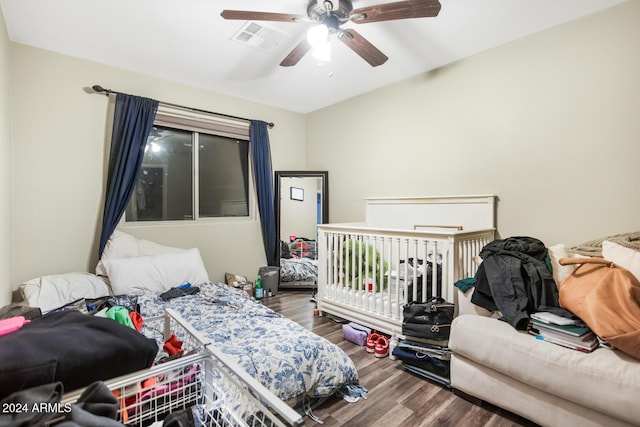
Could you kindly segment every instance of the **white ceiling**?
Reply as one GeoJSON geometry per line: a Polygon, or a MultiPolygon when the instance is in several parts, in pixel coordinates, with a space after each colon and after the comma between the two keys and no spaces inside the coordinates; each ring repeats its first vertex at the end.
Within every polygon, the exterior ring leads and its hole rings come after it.
{"type": "MultiPolygon", "coordinates": [[[[373,68],[337,39],[332,41],[332,62],[321,66],[308,53],[295,67],[280,67],[279,63],[303,37],[308,23],[258,22],[282,35],[282,39],[268,52],[231,40],[246,22],[221,19],[220,12],[224,9],[264,11],[305,15],[308,0],[281,0],[268,2],[264,0],[0,0],[9,37],[12,41],[141,73],[301,113],[306,113],[442,66],[477,53],[618,4],[625,0],[441,0],[442,8],[438,17],[360,24],[346,23],[343,28],[354,28],[390,58],[384,65],[373,68]]],[[[393,0],[352,0],[354,8],[389,2],[393,0]]],[[[88,81],[86,85],[99,84],[109,87],[109,82],[88,81]]]]}

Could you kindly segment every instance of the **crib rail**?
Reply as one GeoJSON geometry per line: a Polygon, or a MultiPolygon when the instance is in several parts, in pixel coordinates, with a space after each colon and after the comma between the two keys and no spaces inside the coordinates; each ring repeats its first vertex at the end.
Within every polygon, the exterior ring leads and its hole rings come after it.
{"type": "Polygon", "coordinates": [[[411,301],[426,301],[435,295],[455,302],[456,294],[453,284],[460,279],[474,276],[478,265],[477,258],[481,249],[494,238],[494,229],[463,231],[457,229],[419,230],[399,230],[372,228],[359,224],[330,224],[318,226],[318,309],[390,334],[401,335],[402,317],[402,306],[411,301]]]}

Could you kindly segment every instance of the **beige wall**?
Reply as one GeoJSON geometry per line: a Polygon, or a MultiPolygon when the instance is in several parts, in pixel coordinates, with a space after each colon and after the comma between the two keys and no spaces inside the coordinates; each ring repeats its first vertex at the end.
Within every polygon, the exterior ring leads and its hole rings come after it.
{"type": "Polygon", "coordinates": [[[3,15],[0,9],[0,306],[8,303],[11,299],[11,287],[7,285],[11,284],[11,243],[12,239],[11,230],[11,110],[11,81],[10,54],[11,44],[8,38],[3,15]]]}
{"type": "MultiPolygon", "coordinates": [[[[107,149],[106,137],[109,102],[107,96],[87,93],[86,88],[96,84],[116,90],[222,113],[274,122],[276,126],[270,132],[271,148],[275,169],[296,169],[304,161],[305,116],[204,91],[26,46],[15,44],[13,48],[12,67],[13,71],[14,147],[13,172],[14,182],[13,257],[13,273],[11,282],[14,288],[24,280],[41,275],[78,271],[93,271],[96,261],[97,243],[102,217],[107,149]]],[[[255,220],[239,224],[223,223],[178,226],[149,226],[128,228],[124,231],[162,244],[186,248],[199,247],[211,279],[223,281],[225,270],[253,277],[265,260],[259,222],[255,220]]]]}
{"type": "Polygon", "coordinates": [[[640,166],[640,121],[637,117],[640,110],[640,2],[628,2],[611,9],[512,43],[434,71],[309,114],[307,118],[307,165],[308,169],[329,170],[331,183],[330,205],[332,222],[364,220],[364,198],[368,196],[495,194],[499,196],[497,222],[501,236],[528,235],[540,238],[549,245],[560,242],[575,243],[612,234],[640,230],[640,166]]]}

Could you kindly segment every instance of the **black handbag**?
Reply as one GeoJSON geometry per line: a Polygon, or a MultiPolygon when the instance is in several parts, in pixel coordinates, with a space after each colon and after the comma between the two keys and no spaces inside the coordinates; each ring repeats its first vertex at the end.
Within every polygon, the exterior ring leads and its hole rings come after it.
{"type": "Polygon", "coordinates": [[[450,328],[454,315],[455,305],[446,301],[440,297],[433,297],[429,302],[411,302],[403,307],[403,316],[402,333],[406,336],[440,341],[449,339],[450,332],[450,328]]]}

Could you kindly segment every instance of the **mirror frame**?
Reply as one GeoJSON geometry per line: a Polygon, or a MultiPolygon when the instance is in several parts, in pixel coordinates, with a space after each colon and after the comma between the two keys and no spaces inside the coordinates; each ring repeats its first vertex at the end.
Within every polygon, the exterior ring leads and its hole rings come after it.
{"type": "Polygon", "coordinates": [[[326,225],[329,221],[329,196],[328,171],[300,171],[290,170],[288,171],[275,171],[275,183],[274,187],[276,230],[278,254],[277,261],[277,265],[280,266],[280,243],[281,239],[280,232],[281,228],[280,224],[281,218],[281,205],[280,201],[282,196],[280,188],[281,188],[282,178],[305,178],[309,177],[314,178],[321,178],[322,204],[322,223],[326,225]]]}

